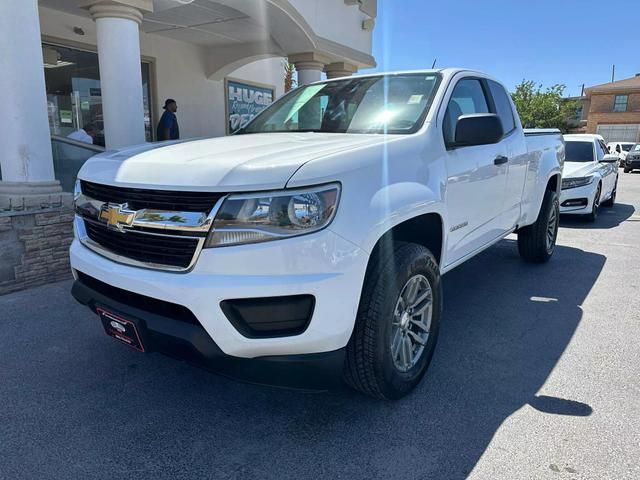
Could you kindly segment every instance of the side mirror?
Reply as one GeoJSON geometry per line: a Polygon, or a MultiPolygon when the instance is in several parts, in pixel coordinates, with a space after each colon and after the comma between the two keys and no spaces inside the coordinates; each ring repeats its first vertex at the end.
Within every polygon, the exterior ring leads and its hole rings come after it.
{"type": "Polygon", "coordinates": [[[504,132],[501,120],[496,114],[467,114],[459,117],[456,126],[454,147],[458,147],[493,144],[497,143],[502,139],[504,132]]]}
{"type": "Polygon", "coordinates": [[[617,163],[619,160],[619,156],[614,154],[606,154],[600,161],[600,162],[605,163],[617,163]]]}

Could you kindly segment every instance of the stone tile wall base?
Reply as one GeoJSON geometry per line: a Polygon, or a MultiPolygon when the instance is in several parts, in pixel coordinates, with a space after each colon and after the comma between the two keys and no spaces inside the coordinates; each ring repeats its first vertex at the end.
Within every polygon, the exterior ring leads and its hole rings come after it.
{"type": "Polygon", "coordinates": [[[44,212],[0,212],[0,295],[52,282],[71,278],[68,250],[73,238],[73,209],[66,204],[56,208],[50,208],[44,212]]]}

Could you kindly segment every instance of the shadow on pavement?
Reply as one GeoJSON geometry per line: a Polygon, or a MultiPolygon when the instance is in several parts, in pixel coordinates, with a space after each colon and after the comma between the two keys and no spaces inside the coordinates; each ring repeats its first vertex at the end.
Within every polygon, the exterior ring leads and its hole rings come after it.
{"type": "Polygon", "coordinates": [[[627,204],[617,203],[612,207],[600,207],[597,218],[595,222],[590,222],[584,219],[584,217],[577,215],[561,215],[560,223],[561,227],[579,229],[606,229],[615,228],[634,214],[635,210],[634,206],[627,204]]]}
{"type": "MultiPolygon", "coordinates": [[[[0,414],[0,454],[5,461],[0,478],[32,478],[52,475],[61,478],[130,478],[133,473],[144,478],[368,478],[407,478],[466,479],[506,418],[525,406],[549,414],[584,416],[591,414],[591,407],[576,400],[537,395],[569,343],[582,317],[580,307],[602,270],[606,257],[561,245],[549,264],[531,266],[520,261],[514,242],[506,240],[444,276],[445,316],[433,363],[422,384],[408,397],[396,403],[375,401],[350,391],[311,394],[240,384],[158,355],[141,355],[105,337],[96,317],[67,298],[55,298],[43,313],[64,309],[60,325],[51,327],[51,319],[37,313],[28,321],[12,320],[27,340],[13,338],[4,358],[4,385],[12,385],[0,394],[4,407],[0,414]]],[[[8,311],[18,319],[22,306],[8,311]]],[[[0,339],[1,351],[9,341],[0,339]]]]}

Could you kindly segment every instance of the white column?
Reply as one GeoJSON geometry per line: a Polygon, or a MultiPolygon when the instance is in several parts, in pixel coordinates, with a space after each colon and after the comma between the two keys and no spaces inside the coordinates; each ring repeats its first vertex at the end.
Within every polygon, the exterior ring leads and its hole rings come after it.
{"type": "Polygon", "coordinates": [[[296,70],[298,74],[298,86],[309,84],[321,80],[324,64],[317,62],[300,62],[295,64],[296,70]]]}
{"type": "Polygon", "coordinates": [[[47,182],[50,186],[54,179],[54,173],[48,121],[47,106],[37,0],[21,0],[19,1],[0,1],[0,89],[2,101],[2,125],[0,129],[0,162],[3,182],[47,182]]]}
{"type": "Polygon", "coordinates": [[[298,82],[298,86],[304,85],[318,81],[322,79],[322,74],[325,64],[329,63],[329,60],[324,55],[313,52],[302,53],[290,54],[288,57],[288,61],[294,65],[296,69],[298,82]]]}
{"type": "Polygon", "coordinates": [[[144,117],[139,36],[139,26],[142,20],[142,12],[137,8],[117,2],[100,2],[89,7],[90,12],[96,23],[97,41],[106,147],[110,149],[145,143],[144,117]]]}

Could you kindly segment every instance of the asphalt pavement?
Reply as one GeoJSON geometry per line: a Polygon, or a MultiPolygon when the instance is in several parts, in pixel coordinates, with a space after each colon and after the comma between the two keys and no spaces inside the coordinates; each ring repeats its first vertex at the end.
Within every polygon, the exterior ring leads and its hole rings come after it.
{"type": "Polygon", "coordinates": [[[375,401],[354,392],[307,393],[238,383],[157,354],[140,354],[105,336],[97,317],[70,298],[68,281],[0,297],[0,479],[294,479],[317,478],[383,479],[640,479],[640,173],[621,173],[616,206],[603,209],[595,225],[576,219],[563,219],[557,251],[549,264],[540,266],[521,263],[513,238],[504,241],[444,276],[445,314],[433,363],[423,382],[413,394],[398,402],[375,401]]]}

